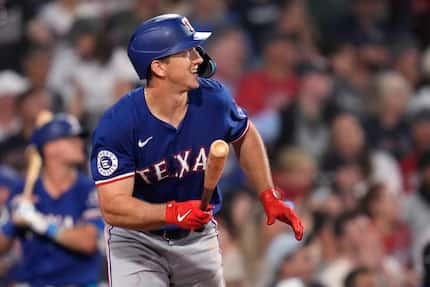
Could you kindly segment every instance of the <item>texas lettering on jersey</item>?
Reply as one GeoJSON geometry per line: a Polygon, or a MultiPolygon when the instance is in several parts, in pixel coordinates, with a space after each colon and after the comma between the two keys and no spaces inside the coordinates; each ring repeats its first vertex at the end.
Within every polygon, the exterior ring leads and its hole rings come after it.
{"type": "MultiPolygon", "coordinates": [[[[179,125],[175,127],[163,121],[152,114],[146,102],[144,95],[144,86],[131,91],[107,110],[100,120],[93,134],[91,161],[91,170],[93,178],[97,186],[106,185],[121,180],[134,177],[133,197],[152,203],[159,203],[171,200],[182,201],[200,199],[204,182],[204,172],[211,143],[218,138],[230,143],[235,142],[245,134],[249,126],[248,118],[246,112],[238,106],[226,88],[220,83],[215,80],[199,78],[200,87],[188,92],[188,105],[186,114],[179,125]]],[[[214,210],[221,205],[221,193],[217,186],[210,204],[215,206],[214,210]]]]}
{"type": "Polygon", "coordinates": [[[180,168],[177,170],[170,171],[170,167],[167,160],[162,160],[151,165],[143,169],[135,171],[140,175],[145,182],[145,183],[150,184],[161,181],[167,178],[177,178],[181,179],[187,174],[191,172],[199,172],[205,170],[206,167],[207,155],[205,148],[201,147],[196,157],[192,159],[190,158],[191,150],[187,150],[183,152],[173,155],[173,158],[180,168]]]}

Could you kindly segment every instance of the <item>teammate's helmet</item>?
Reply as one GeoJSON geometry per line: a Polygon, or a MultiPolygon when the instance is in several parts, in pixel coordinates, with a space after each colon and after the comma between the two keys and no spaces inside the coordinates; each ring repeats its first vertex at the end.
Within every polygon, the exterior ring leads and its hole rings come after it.
{"type": "MultiPolygon", "coordinates": [[[[165,57],[201,45],[213,33],[209,32],[196,32],[186,17],[175,14],[167,14],[155,17],[148,20],[139,25],[131,37],[128,46],[128,55],[140,79],[146,79],[148,68],[153,60],[165,57]]],[[[215,71],[215,62],[209,58],[210,62],[209,66],[212,70],[212,75],[215,71]]]]}
{"type": "Polygon", "coordinates": [[[40,127],[37,128],[33,131],[31,139],[31,143],[35,145],[38,150],[41,151],[44,145],[49,142],[58,139],[67,137],[82,136],[86,134],[82,129],[77,119],[73,116],[68,114],[63,114],[61,113],[54,116],[51,120],[40,127]]]}

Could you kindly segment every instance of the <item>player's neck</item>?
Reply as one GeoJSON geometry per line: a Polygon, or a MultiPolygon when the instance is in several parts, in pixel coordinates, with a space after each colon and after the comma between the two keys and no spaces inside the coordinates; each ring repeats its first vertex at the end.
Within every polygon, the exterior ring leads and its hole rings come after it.
{"type": "Polygon", "coordinates": [[[149,87],[145,89],[145,98],[148,108],[153,115],[162,120],[171,124],[176,127],[177,127],[184,117],[187,110],[188,102],[188,96],[186,91],[180,92],[173,92],[169,90],[165,89],[153,88],[149,87]]]}
{"type": "Polygon", "coordinates": [[[66,191],[73,185],[75,181],[77,176],[77,172],[75,168],[71,166],[57,164],[55,163],[47,163],[43,169],[42,179],[45,187],[47,191],[51,196],[55,198],[60,196],[66,191]]]}

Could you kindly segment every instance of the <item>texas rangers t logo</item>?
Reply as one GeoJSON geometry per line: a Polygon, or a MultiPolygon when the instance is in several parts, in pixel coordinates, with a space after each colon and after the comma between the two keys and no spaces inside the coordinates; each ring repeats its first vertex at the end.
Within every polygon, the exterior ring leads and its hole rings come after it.
{"type": "Polygon", "coordinates": [[[181,20],[184,25],[187,29],[188,30],[192,33],[196,32],[195,31],[195,30],[190,23],[186,17],[183,17],[182,20],[181,20]]]}

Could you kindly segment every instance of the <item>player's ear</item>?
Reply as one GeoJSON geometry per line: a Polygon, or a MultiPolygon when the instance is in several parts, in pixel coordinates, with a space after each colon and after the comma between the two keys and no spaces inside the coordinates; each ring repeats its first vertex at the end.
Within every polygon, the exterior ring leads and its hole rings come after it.
{"type": "Polygon", "coordinates": [[[151,63],[150,67],[152,71],[152,74],[158,77],[162,78],[166,76],[166,62],[159,60],[155,60],[151,63]]]}

